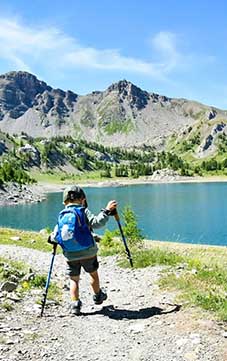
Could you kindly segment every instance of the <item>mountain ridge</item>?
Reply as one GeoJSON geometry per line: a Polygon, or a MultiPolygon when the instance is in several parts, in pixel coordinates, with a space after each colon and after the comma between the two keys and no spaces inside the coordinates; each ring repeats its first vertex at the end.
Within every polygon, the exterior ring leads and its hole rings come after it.
{"type": "Polygon", "coordinates": [[[69,90],[54,89],[45,82],[38,79],[35,75],[21,71],[14,71],[0,75],[0,130],[12,134],[18,134],[22,131],[33,137],[50,137],[70,134],[76,137],[110,145],[116,145],[129,147],[135,144],[140,145],[144,144],[153,145],[158,148],[163,146],[172,133],[178,133],[183,129],[196,123],[200,118],[208,121],[216,117],[227,118],[227,113],[223,110],[194,101],[181,98],[172,98],[143,90],[132,83],[124,79],[112,84],[105,91],[95,91],[86,95],[80,95],[69,90]]]}

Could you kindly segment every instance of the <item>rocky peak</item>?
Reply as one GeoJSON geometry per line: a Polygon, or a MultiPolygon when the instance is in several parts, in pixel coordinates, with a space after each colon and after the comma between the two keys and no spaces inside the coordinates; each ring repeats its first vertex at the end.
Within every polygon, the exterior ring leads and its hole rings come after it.
{"type": "Polygon", "coordinates": [[[66,92],[60,89],[54,89],[46,84],[46,83],[37,79],[37,77],[27,72],[21,71],[14,71],[7,73],[0,76],[0,120],[4,118],[5,115],[15,119],[23,115],[28,109],[33,107],[46,115],[51,110],[54,116],[60,117],[63,115],[67,115],[68,112],[73,110],[73,106],[77,98],[76,94],[70,91],[66,92]]]}
{"type": "Polygon", "coordinates": [[[149,93],[140,89],[140,88],[136,86],[132,83],[126,80],[122,80],[118,82],[111,85],[107,90],[108,94],[114,91],[117,91],[121,101],[127,100],[132,108],[135,107],[139,110],[146,107],[147,104],[150,97],[149,93]]]}
{"type": "Polygon", "coordinates": [[[39,94],[52,89],[44,82],[39,80],[33,75],[27,72],[19,71],[20,72],[13,71],[0,76],[0,119],[2,119],[6,113],[12,118],[17,118],[24,114],[33,104],[35,98],[37,94],[39,94]]]}
{"type": "Polygon", "coordinates": [[[29,92],[31,97],[34,97],[36,94],[44,92],[46,90],[51,90],[51,87],[49,86],[43,81],[38,80],[36,76],[27,72],[23,71],[13,71],[7,73],[0,76],[0,85],[2,83],[11,88],[16,87],[18,91],[19,90],[25,93],[29,92]]]}
{"type": "Polygon", "coordinates": [[[108,92],[117,91],[121,94],[123,92],[131,86],[133,85],[133,84],[125,79],[124,79],[110,85],[107,90],[108,92]]]}

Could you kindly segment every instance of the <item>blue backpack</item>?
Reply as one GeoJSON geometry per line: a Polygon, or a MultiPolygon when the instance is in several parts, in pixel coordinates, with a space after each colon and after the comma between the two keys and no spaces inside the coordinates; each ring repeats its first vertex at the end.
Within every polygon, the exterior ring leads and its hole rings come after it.
{"type": "Polygon", "coordinates": [[[55,235],[55,238],[59,245],[62,247],[63,251],[70,252],[75,252],[79,251],[84,250],[94,245],[94,241],[91,232],[87,223],[86,222],[85,211],[85,207],[75,207],[69,206],[62,210],[59,215],[58,220],[57,227],[55,235]]]}

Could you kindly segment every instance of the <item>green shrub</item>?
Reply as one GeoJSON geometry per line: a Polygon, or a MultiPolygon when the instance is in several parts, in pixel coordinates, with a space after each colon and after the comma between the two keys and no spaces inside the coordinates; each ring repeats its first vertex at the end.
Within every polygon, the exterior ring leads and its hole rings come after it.
{"type": "Polygon", "coordinates": [[[46,283],[46,276],[42,275],[35,275],[35,277],[29,282],[31,287],[38,288],[44,288],[46,283]]]}
{"type": "Polygon", "coordinates": [[[0,304],[0,309],[1,309],[8,312],[13,310],[13,305],[7,301],[5,301],[0,304]]]}
{"type": "MultiPolygon", "coordinates": [[[[123,216],[124,224],[123,229],[124,235],[126,239],[127,244],[131,252],[133,257],[134,252],[136,252],[142,248],[143,244],[143,238],[141,230],[138,228],[136,216],[129,206],[123,209],[123,216]]],[[[108,256],[116,254],[126,255],[125,248],[121,239],[122,237],[120,233],[119,229],[112,231],[106,230],[102,239],[100,243],[100,251],[102,256],[108,256]]],[[[127,263],[128,265],[128,260],[127,263]]]]}
{"type": "Polygon", "coordinates": [[[10,280],[11,276],[16,277],[19,279],[20,279],[26,274],[26,270],[25,267],[22,262],[18,262],[9,260],[5,260],[4,258],[0,258],[0,280],[4,281],[9,280],[10,280]]]}
{"type": "Polygon", "coordinates": [[[106,230],[101,240],[100,245],[100,254],[103,256],[109,256],[117,254],[122,254],[123,250],[123,246],[120,242],[120,241],[116,239],[116,232],[114,231],[106,230]]]}
{"type": "Polygon", "coordinates": [[[142,247],[144,237],[143,236],[141,229],[138,227],[137,218],[135,214],[132,209],[128,206],[126,206],[123,210],[123,216],[124,224],[123,229],[128,245],[134,247],[142,247]]]}

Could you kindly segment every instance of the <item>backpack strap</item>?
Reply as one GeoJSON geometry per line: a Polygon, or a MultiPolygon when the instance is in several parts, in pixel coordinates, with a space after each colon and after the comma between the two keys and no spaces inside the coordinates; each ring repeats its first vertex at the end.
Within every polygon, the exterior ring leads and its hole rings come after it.
{"type": "Polygon", "coordinates": [[[77,219],[79,226],[80,228],[82,225],[81,220],[78,214],[75,209],[70,209],[71,212],[74,213],[77,219]]]}

